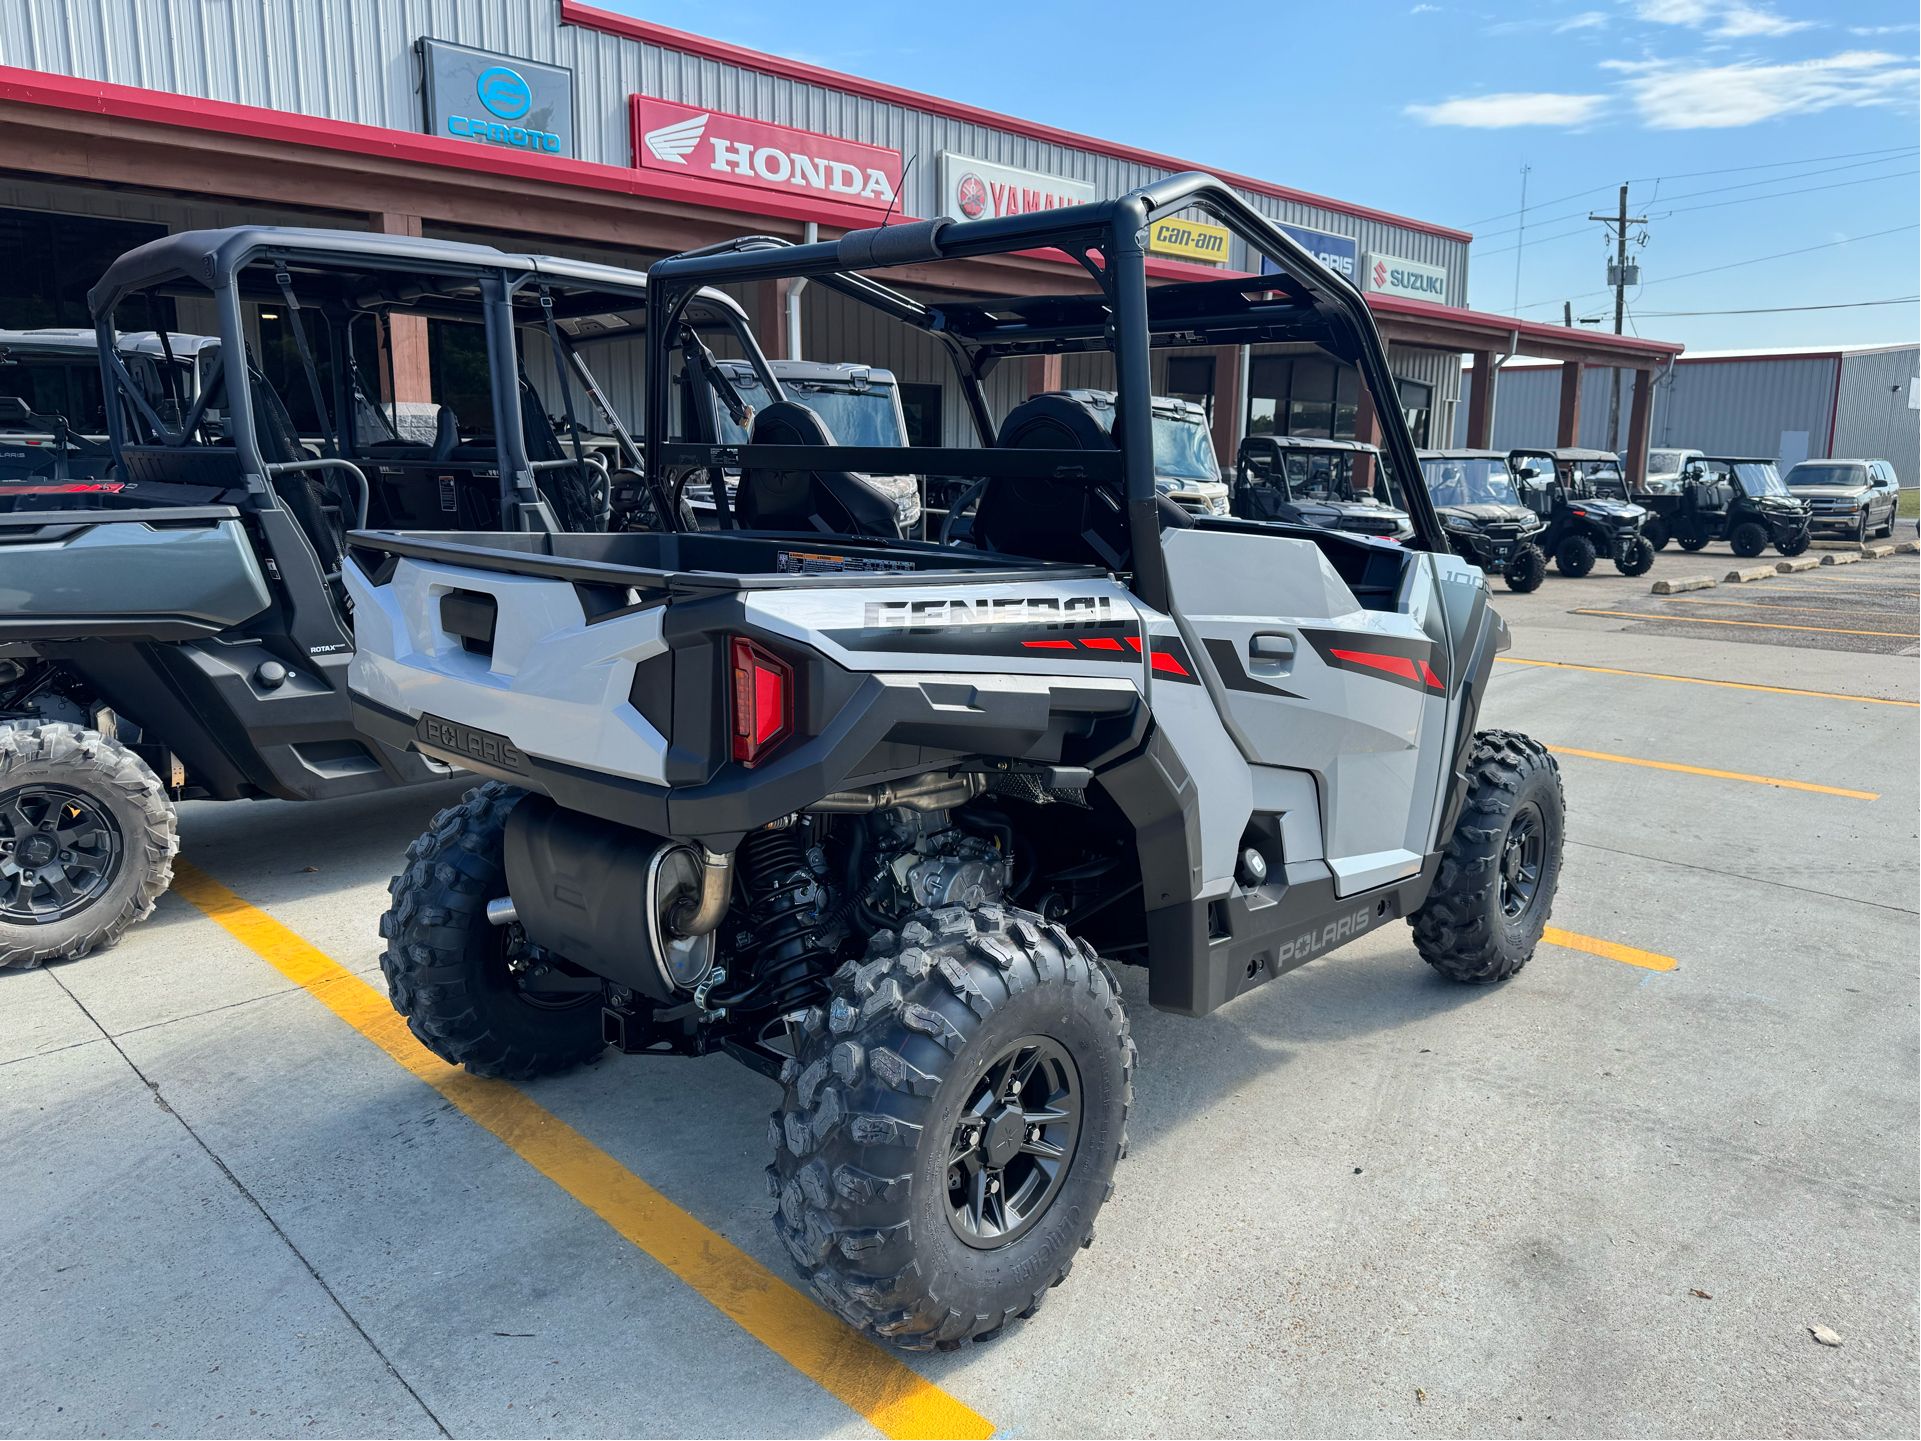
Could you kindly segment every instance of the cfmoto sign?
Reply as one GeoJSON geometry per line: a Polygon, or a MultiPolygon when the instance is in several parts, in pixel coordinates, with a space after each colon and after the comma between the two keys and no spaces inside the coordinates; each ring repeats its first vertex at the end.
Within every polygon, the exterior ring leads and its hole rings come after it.
{"type": "Polygon", "coordinates": [[[565,68],[517,58],[501,56],[430,38],[419,40],[428,133],[543,156],[574,156],[572,73],[565,68]]]}

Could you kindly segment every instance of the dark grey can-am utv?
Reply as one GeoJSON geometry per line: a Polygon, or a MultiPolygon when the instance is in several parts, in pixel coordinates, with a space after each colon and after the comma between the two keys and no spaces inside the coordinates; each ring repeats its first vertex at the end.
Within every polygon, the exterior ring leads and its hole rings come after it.
{"type": "MultiPolygon", "coordinates": [[[[640,457],[574,347],[611,313],[644,313],[645,276],[608,267],[428,239],[258,227],[171,235],[121,256],[92,291],[111,464],[85,483],[14,485],[0,532],[0,967],[34,965],[111,945],[170,882],[177,799],[324,799],[443,779],[453,765],[355,732],[345,682],[352,649],[351,601],[340,579],[345,534],[363,525],[489,530],[600,530],[615,477],[581,438],[590,406],[616,434],[625,468],[640,457]],[[436,342],[464,359],[466,410],[404,416],[378,399],[393,326],[443,325],[436,342]],[[219,313],[218,341],[196,345],[191,367],[164,331],[137,357],[115,339],[118,313],[146,319],[151,295],[198,298],[219,313]],[[263,371],[262,325],[273,322],[285,379],[277,388],[263,371]]],[[[698,297],[689,334],[722,334],[757,359],[742,313],[722,295],[698,297]]]]}

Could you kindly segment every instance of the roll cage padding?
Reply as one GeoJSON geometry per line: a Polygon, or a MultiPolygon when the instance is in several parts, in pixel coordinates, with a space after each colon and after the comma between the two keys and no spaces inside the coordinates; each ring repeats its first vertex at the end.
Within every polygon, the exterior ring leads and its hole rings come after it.
{"type": "MultiPolygon", "coordinates": [[[[795,530],[823,529],[832,533],[899,539],[898,515],[892,503],[854,472],[842,470],[794,471],[753,467],[742,470],[738,502],[741,521],[750,529],[795,530]]],[[[822,417],[810,407],[795,401],[777,401],[761,408],[754,416],[750,442],[757,445],[811,446],[830,447],[838,443],[822,417]]]]}

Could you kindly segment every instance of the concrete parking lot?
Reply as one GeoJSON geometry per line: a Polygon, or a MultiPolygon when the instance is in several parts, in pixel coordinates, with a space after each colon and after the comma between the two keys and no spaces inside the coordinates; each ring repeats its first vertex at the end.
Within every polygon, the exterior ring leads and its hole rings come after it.
{"type": "Polygon", "coordinates": [[[1482,719],[1560,748],[1570,822],[1553,942],[1511,983],[1482,991],[1440,981],[1398,928],[1373,935],[1197,1022],[1151,1011],[1140,972],[1123,976],[1141,1052],[1130,1157],[1076,1272],[1032,1321],[956,1354],[889,1360],[777,1285],[791,1269],[770,1228],[762,1172],[771,1084],[730,1061],[617,1058],[521,1089],[453,1076],[382,1018],[375,923],[402,848],[461,786],[326,805],[186,805],[181,883],[116,951],[39,971],[0,973],[0,1348],[0,1430],[9,1435],[1390,1435],[1915,1435],[1917,1348],[1917,559],[1912,554],[1673,597],[1650,596],[1649,580],[1740,565],[1720,545],[1693,557],[1664,551],[1652,577],[1551,578],[1533,596],[1495,595],[1515,634],[1482,719]]]}

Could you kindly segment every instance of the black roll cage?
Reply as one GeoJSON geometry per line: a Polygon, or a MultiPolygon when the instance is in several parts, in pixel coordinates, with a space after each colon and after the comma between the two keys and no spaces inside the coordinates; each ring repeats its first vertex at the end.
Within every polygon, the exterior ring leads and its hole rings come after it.
{"type": "MultiPolygon", "coordinates": [[[[1136,592],[1157,609],[1168,605],[1153,476],[1150,346],[1212,346],[1306,340],[1357,366],[1373,396],[1396,395],[1382,341],[1361,294],[1213,176],[1188,171],[1111,200],[979,222],[926,221],[848,233],[837,241],[798,246],[767,236],[746,237],[658,262],[649,272],[644,473],[658,489],[666,466],[705,467],[715,474],[742,465],[784,470],[837,469],[965,477],[1030,476],[1119,485],[1126,503],[1136,592]],[[947,350],[983,448],[915,447],[907,459],[893,448],[724,446],[667,442],[668,363],[685,307],[701,286],[805,277],[936,337],[947,350]],[[995,430],[981,382],[1003,358],[1100,350],[1115,353],[1121,448],[1117,452],[995,450],[995,430]],[[1096,283],[1096,293],[925,305],[860,271],[1036,250],[1058,250],[1077,262],[1096,283]],[[1192,208],[1207,212],[1280,267],[1281,274],[1146,286],[1145,243],[1152,220],[1192,208]]],[[[1449,550],[1398,406],[1376,405],[1385,452],[1405,482],[1417,549],[1449,550]]],[[[672,506],[657,488],[659,511],[672,522],[672,506]]]]}
{"type": "MultiPolygon", "coordinates": [[[[351,469],[362,456],[355,432],[352,389],[362,373],[353,351],[352,328],[358,317],[404,315],[479,324],[485,332],[503,527],[535,530],[547,524],[533,473],[542,468],[586,465],[573,398],[574,386],[607,416],[626,465],[641,465],[641,449],[608,402],[577,347],[588,342],[640,333],[649,284],[641,273],[553,257],[508,254],[487,246],[371,233],[257,226],[171,235],[120,256],[89,294],[105,391],[123,401],[106,407],[115,459],[129,442],[127,404],[165,446],[189,445],[230,356],[248,356],[242,306],[251,302],[286,310],[303,353],[325,332],[333,394],[320,394],[310,353],[301,357],[327,432],[322,460],[269,465],[263,456],[250,384],[227,385],[227,423],[250,502],[265,510],[278,506],[269,475],[281,471],[322,466],[351,469]],[[114,347],[116,310],[135,293],[215,299],[219,317],[220,363],[205,381],[199,401],[176,429],[154,411],[128,374],[114,347]],[[558,343],[558,382],[572,435],[572,460],[531,461],[522,423],[516,329],[536,329],[558,343]]],[[[779,393],[740,308],[727,296],[708,291],[689,323],[697,330],[730,332],[775,395],[779,393]]],[[[381,466],[446,468],[446,463],[378,457],[381,466]]]]}

